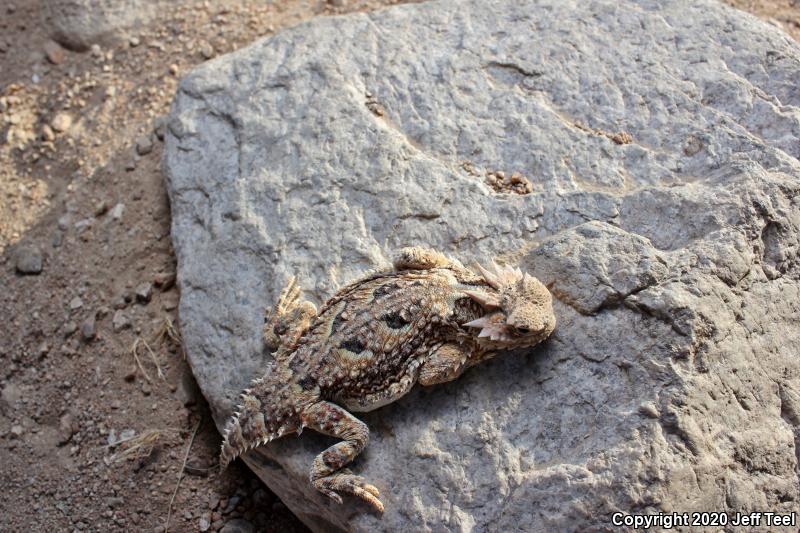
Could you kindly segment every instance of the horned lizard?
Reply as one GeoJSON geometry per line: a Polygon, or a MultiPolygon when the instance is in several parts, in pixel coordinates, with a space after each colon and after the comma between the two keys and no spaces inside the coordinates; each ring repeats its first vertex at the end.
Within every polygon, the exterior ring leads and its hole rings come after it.
{"type": "Polygon", "coordinates": [[[238,411],[228,423],[219,460],[223,468],[243,452],[290,433],[299,433],[307,427],[342,440],[316,456],[310,472],[310,482],[319,491],[341,504],[340,492],[364,499],[376,512],[384,512],[377,488],[345,467],[367,446],[369,428],[350,413],[371,411],[405,396],[415,383],[430,385],[454,380],[468,368],[493,356],[496,351],[535,345],[549,336],[555,326],[551,295],[540,281],[516,268],[494,266],[493,272],[478,265],[478,273],[430,248],[402,248],[392,270],[369,275],[342,288],[317,311],[313,304],[299,299],[300,290],[292,277],[267,319],[263,331],[266,347],[274,351],[265,374],[244,391],[238,411]]]}

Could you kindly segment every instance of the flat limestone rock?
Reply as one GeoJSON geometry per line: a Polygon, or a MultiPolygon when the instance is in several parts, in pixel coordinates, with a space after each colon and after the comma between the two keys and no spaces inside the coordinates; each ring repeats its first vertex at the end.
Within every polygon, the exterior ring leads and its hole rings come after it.
{"type": "Polygon", "coordinates": [[[388,264],[394,250],[407,245],[433,246],[465,262],[495,257],[533,272],[552,288],[559,325],[551,339],[539,347],[498,357],[449,384],[415,389],[400,401],[360,417],[371,427],[371,442],[353,468],[380,489],[387,510],[381,518],[350,497],[340,506],[316,492],[306,480],[313,457],[333,441],[309,431],[274,441],[244,459],[299,517],[316,531],[579,531],[609,529],[614,512],[799,511],[800,346],[800,47],[777,29],[741,12],[711,1],[473,1],[404,5],[373,13],[317,19],[200,66],[182,81],[169,119],[164,163],[172,209],[183,337],[194,374],[221,429],[241,390],[262,370],[267,359],[259,336],[264,312],[293,273],[310,299],[321,303],[345,282],[388,264]]]}

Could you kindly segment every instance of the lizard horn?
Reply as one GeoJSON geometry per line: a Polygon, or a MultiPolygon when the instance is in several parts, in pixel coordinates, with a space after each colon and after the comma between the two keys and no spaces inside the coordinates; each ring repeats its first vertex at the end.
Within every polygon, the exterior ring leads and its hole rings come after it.
{"type": "Polygon", "coordinates": [[[495,308],[500,307],[500,302],[498,294],[493,294],[483,291],[477,291],[467,290],[463,292],[465,294],[483,306],[489,308],[495,308]]]}
{"type": "Polygon", "coordinates": [[[486,317],[482,317],[463,324],[465,326],[471,327],[482,328],[487,326],[492,323],[486,317]]]}
{"type": "MultiPolygon", "coordinates": [[[[491,286],[496,289],[500,289],[500,281],[496,274],[492,273],[481,265],[477,263],[477,267],[487,283],[491,286]]],[[[497,266],[493,261],[493,265],[496,271],[497,270],[497,266]]]]}

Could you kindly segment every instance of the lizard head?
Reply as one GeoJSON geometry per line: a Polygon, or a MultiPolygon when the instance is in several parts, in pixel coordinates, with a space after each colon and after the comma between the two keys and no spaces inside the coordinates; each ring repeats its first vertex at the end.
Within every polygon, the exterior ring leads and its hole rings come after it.
{"type": "Polygon", "coordinates": [[[494,273],[478,265],[481,273],[488,286],[485,290],[470,290],[465,293],[479,303],[487,310],[487,315],[463,325],[481,329],[478,336],[487,347],[493,349],[509,349],[535,345],[549,336],[555,328],[555,319],[550,291],[537,278],[522,272],[519,268],[501,267],[494,264],[494,273]]]}

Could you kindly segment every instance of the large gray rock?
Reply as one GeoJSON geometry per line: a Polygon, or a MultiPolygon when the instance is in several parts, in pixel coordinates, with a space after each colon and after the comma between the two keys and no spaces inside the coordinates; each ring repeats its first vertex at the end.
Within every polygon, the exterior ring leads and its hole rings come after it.
{"type": "Polygon", "coordinates": [[[314,20],[198,68],[182,81],[171,113],[164,160],[173,215],[173,240],[178,255],[182,330],[192,368],[221,428],[238,394],[265,364],[260,335],[263,313],[291,274],[297,274],[309,297],[321,302],[345,281],[388,263],[391,252],[403,245],[431,245],[465,261],[498,256],[533,272],[550,285],[557,299],[558,331],[540,348],[497,358],[450,384],[412,391],[405,399],[362,417],[372,429],[372,440],[354,467],[382,490],[386,513],[378,518],[350,498],[340,507],[314,491],[306,479],[313,456],[332,441],[310,432],[276,441],[244,459],[296,514],[315,530],[392,531],[568,531],[610,528],[611,512],[800,510],[798,467],[800,415],[800,241],[800,48],[785,35],[748,15],[709,1],[471,1],[403,5],[382,12],[314,20]],[[484,171],[521,172],[532,180],[532,194],[498,194],[484,184],[484,171]]]}

